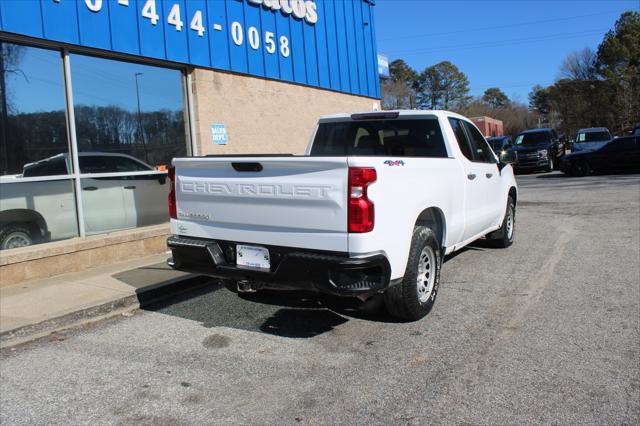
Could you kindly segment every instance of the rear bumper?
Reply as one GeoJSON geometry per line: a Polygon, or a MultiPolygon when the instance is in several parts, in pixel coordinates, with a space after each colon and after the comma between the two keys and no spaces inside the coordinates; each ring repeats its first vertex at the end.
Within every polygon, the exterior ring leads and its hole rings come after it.
{"type": "Polygon", "coordinates": [[[178,270],[225,279],[253,281],[258,288],[282,290],[303,290],[343,296],[366,296],[384,291],[390,284],[390,264],[383,254],[373,254],[361,257],[350,257],[345,253],[324,252],[276,246],[257,245],[268,249],[271,260],[271,266],[269,270],[246,267],[236,265],[236,242],[221,241],[172,235],[166,242],[172,253],[172,258],[167,261],[171,267],[178,270]]]}

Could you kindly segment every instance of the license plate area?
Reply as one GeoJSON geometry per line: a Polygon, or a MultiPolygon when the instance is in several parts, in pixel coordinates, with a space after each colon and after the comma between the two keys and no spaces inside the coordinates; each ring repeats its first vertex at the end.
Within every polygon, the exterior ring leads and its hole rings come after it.
{"type": "Polygon", "coordinates": [[[262,247],[243,245],[236,245],[236,265],[240,266],[270,270],[270,257],[269,250],[262,247]]]}

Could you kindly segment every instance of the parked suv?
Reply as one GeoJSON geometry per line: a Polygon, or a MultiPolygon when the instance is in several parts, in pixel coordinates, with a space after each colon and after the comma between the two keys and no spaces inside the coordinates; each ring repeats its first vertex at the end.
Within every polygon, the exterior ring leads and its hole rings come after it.
{"type": "Polygon", "coordinates": [[[509,149],[514,155],[516,161],[512,164],[516,172],[521,171],[531,171],[544,170],[548,172],[553,171],[560,162],[560,158],[565,154],[565,146],[559,139],[555,130],[548,128],[541,129],[533,129],[524,131],[517,135],[513,146],[509,149]]]}
{"type": "Polygon", "coordinates": [[[596,128],[592,128],[580,129],[577,134],[575,141],[572,145],[571,152],[593,151],[603,147],[605,145],[612,139],[612,137],[608,129],[603,127],[596,128]]]}

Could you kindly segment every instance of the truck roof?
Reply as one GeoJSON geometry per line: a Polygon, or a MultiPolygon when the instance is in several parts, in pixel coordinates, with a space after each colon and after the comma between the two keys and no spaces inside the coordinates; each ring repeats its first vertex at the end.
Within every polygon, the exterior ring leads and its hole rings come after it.
{"type": "Polygon", "coordinates": [[[357,116],[361,119],[365,119],[369,116],[373,119],[380,118],[384,118],[385,115],[397,114],[398,117],[418,117],[422,116],[427,117],[427,116],[434,117],[432,116],[443,117],[454,117],[467,120],[469,119],[454,112],[443,110],[386,110],[382,111],[370,111],[350,113],[341,113],[325,115],[320,117],[319,121],[332,121],[353,120],[353,116],[357,116]]]}
{"type": "Polygon", "coordinates": [[[592,128],[586,128],[578,130],[578,133],[582,133],[601,132],[609,132],[608,128],[604,127],[594,127],[592,128]]]}
{"type": "Polygon", "coordinates": [[[537,128],[535,129],[530,129],[522,131],[520,134],[525,134],[541,132],[552,132],[552,129],[550,128],[537,128]]]}

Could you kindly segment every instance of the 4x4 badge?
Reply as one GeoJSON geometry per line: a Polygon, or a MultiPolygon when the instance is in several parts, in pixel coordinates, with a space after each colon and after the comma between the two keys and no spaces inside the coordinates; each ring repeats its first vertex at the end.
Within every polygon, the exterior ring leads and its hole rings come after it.
{"type": "Polygon", "coordinates": [[[387,160],[383,163],[391,167],[396,166],[403,166],[405,165],[404,161],[400,160],[387,160]]]}

